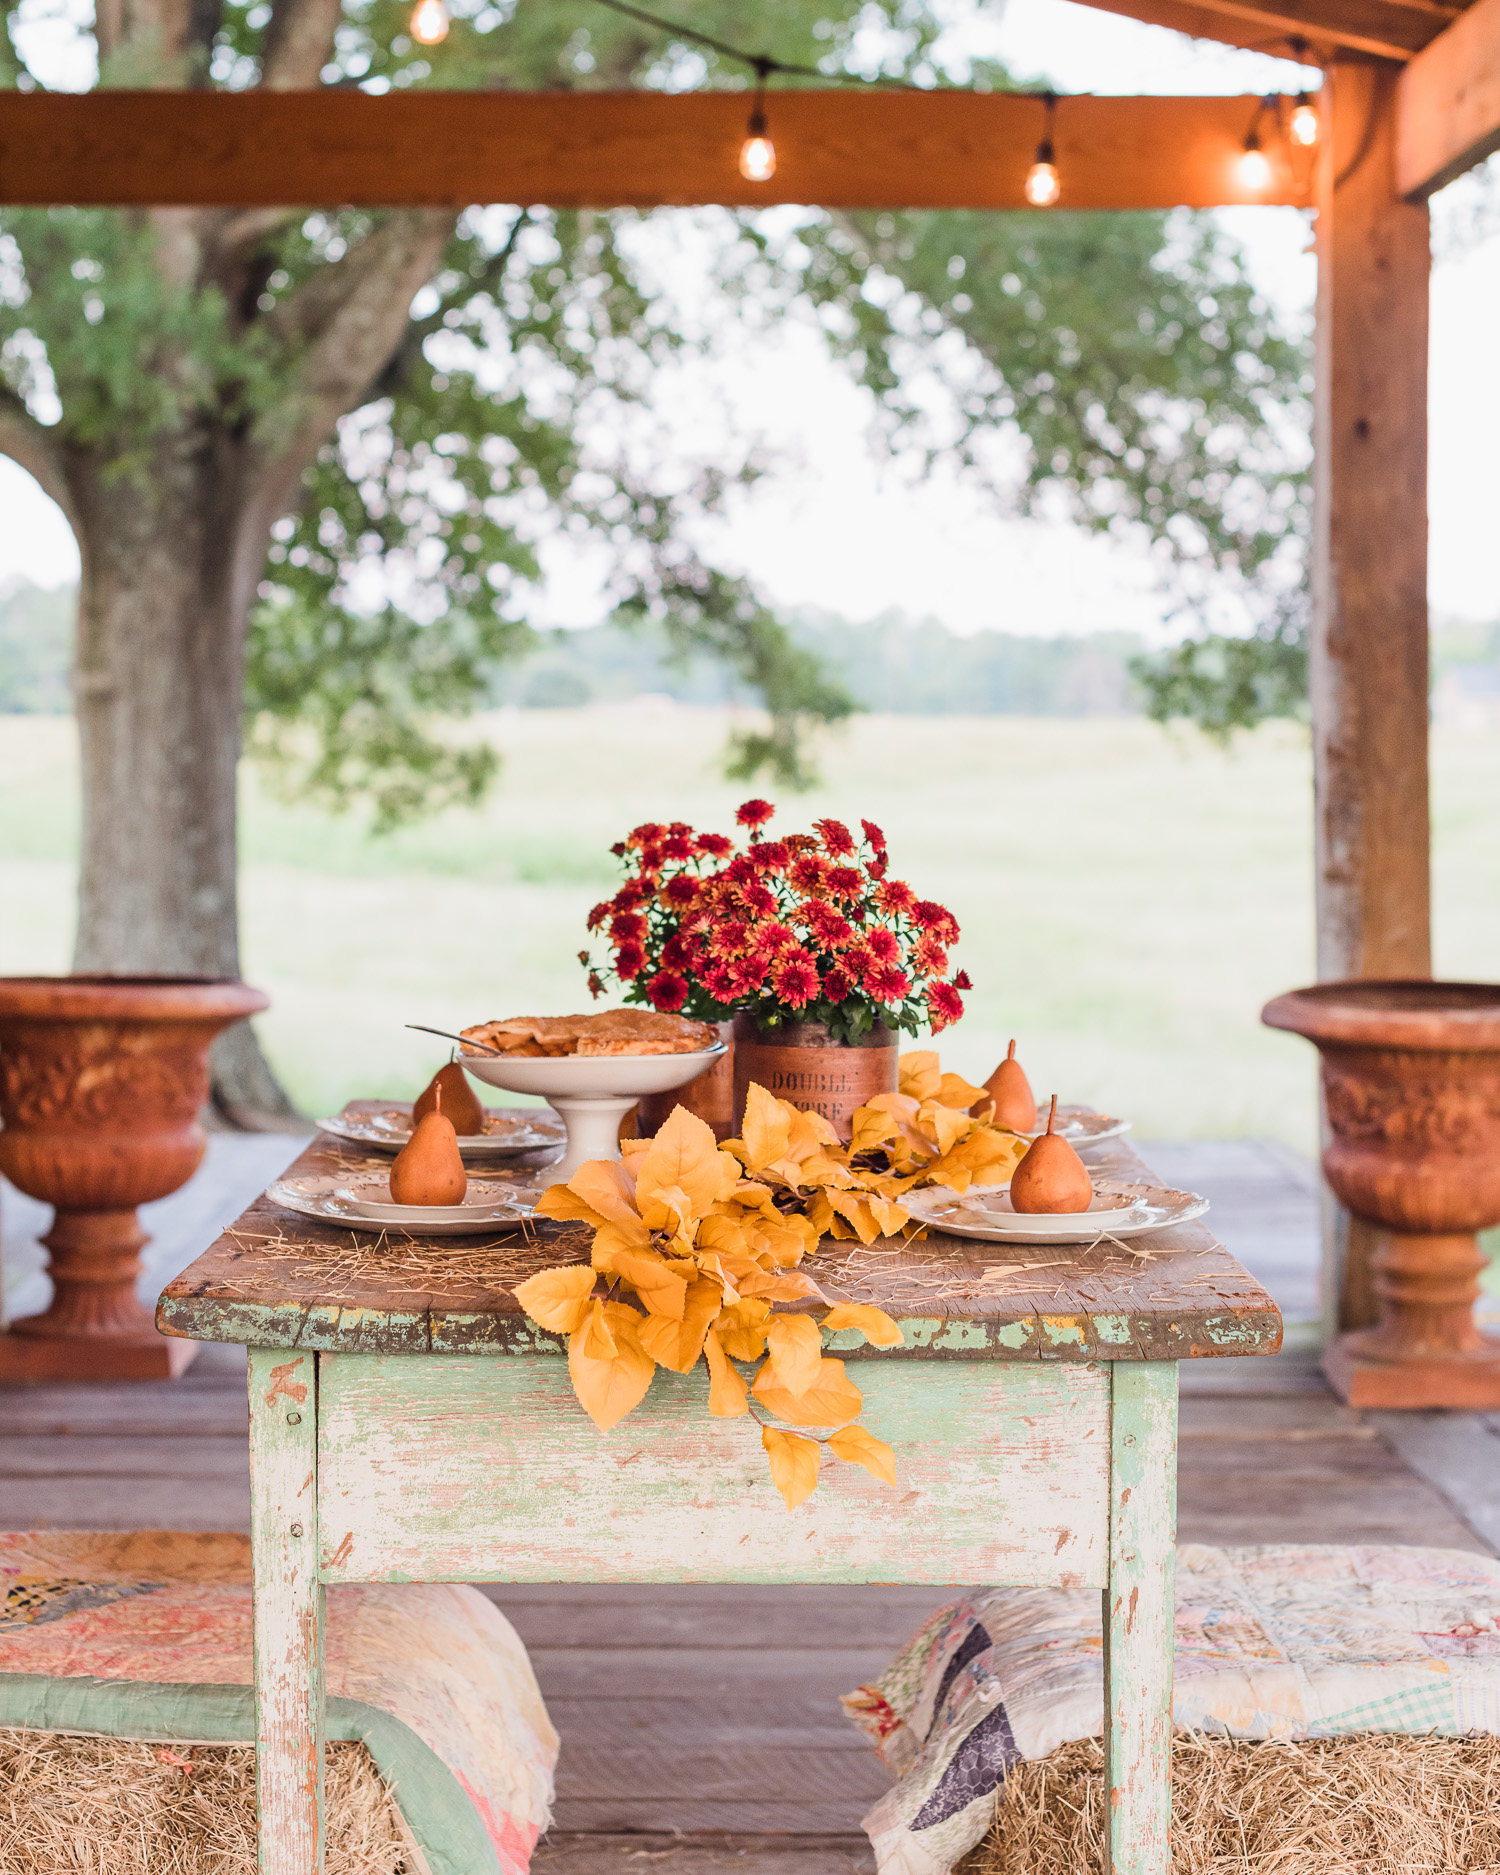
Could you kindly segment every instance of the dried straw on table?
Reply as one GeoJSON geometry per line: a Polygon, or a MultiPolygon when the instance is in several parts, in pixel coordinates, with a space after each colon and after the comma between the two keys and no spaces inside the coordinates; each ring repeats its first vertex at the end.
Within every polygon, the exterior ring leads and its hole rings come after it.
{"type": "MultiPolygon", "coordinates": [[[[254,1875],[257,1867],[253,1747],[166,1745],[0,1728],[0,1875],[254,1875]]],[[[415,1875],[420,1863],[412,1857],[390,1795],[362,1744],[332,1744],[327,1751],[327,1875],[415,1875]]]]}
{"type": "MultiPolygon", "coordinates": [[[[1496,1875],[1500,1868],[1500,1738],[1467,1738],[1355,1735],[1326,1740],[1246,1742],[1179,1732],[1174,1741],[1171,1875],[1496,1875]]],[[[1103,1777],[1101,1740],[1090,1739],[1062,1747],[1046,1759],[1016,1766],[1006,1783],[995,1825],[986,1840],[959,1865],[960,1875],[1095,1875],[1102,1869],[1103,1777]]]]}

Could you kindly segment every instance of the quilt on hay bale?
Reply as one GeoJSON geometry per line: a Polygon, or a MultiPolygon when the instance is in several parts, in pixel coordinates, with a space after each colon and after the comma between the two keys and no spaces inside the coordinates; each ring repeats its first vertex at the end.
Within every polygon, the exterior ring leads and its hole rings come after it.
{"type": "MultiPolygon", "coordinates": [[[[0,1726],[164,1742],[247,1743],[254,1740],[250,1545],[241,1535],[150,1533],[0,1533],[0,1726]]],[[[329,1738],[363,1741],[395,1796],[404,1821],[433,1875],[526,1875],[535,1841],[548,1824],[558,1743],[521,1641],[497,1607],[464,1584],[340,1586],[329,1590],[325,1645],[329,1738]]]]}
{"type": "MultiPolygon", "coordinates": [[[[1459,1736],[1500,1733],[1500,1560],[1458,1551],[1403,1547],[1275,1546],[1228,1548],[1188,1545],[1178,1549],[1173,1720],[1178,1728],[1240,1739],[1318,1739],[1359,1732],[1459,1736]]],[[[985,1835],[1010,1767],[1103,1732],[1101,1596],[1097,1590],[1001,1589],[978,1592],[935,1613],[877,1681],[845,1697],[845,1708],[900,1780],[863,1819],[882,1875],[943,1875],[985,1835]]]]}

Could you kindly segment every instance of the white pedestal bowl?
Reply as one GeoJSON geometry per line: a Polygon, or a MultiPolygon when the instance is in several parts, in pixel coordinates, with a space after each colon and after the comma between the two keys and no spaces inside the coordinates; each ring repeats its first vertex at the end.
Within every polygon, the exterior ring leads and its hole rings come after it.
{"type": "Polygon", "coordinates": [[[623,1117],[644,1095],[665,1093],[687,1084],[714,1064],[727,1051],[722,1043],[703,1051],[663,1055],[557,1056],[549,1057],[460,1055],[461,1064],[469,1074],[490,1086],[543,1097],[563,1117],[569,1138],[562,1159],[546,1169],[549,1182],[566,1183],[587,1160],[619,1160],[618,1128],[623,1117]]]}

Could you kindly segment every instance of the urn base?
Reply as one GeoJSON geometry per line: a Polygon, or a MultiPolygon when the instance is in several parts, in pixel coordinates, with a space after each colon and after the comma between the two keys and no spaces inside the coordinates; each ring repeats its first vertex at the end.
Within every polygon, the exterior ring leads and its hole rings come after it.
{"type": "Polygon", "coordinates": [[[1369,1357],[1368,1343],[1377,1330],[1360,1330],[1338,1336],[1325,1350],[1321,1368],[1336,1393],[1355,1409],[1411,1409],[1434,1408],[1475,1411],[1500,1410],[1500,1339],[1483,1337],[1484,1346],[1435,1356],[1409,1355],[1395,1359],[1369,1357]]]}
{"type": "Polygon", "coordinates": [[[143,1331],[93,1335],[41,1336],[15,1332],[26,1324],[18,1321],[9,1332],[0,1332],[0,1386],[44,1382],[175,1380],[183,1374],[198,1354],[198,1342],[161,1335],[148,1320],[143,1331]]]}

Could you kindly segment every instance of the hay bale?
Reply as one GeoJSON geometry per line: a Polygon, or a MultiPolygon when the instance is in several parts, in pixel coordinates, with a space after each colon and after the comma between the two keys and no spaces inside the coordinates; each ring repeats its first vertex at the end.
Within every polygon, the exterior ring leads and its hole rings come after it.
{"type": "MultiPolygon", "coordinates": [[[[1316,1741],[1242,1741],[1179,1732],[1174,1739],[1172,1875],[1500,1875],[1500,1739],[1356,1735],[1316,1741]]],[[[1103,1764],[1101,1740],[1089,1739],[1064,1746],[1045,1759],[1016,1766],[1007,1779],[994,1824],[986,1839],[959,1864],[959,1875],[1097,1875],[1102,1868],[1103,1764]]]]}
{"type": "MultiPolygon", "coordinates": [[[[157,1745],[107,1738],[0,1729],[0,1875],[255,1875],[257,1862],[253,1747],[157,1745]]],[[[362,1744],[333,1743],[327,1753],[327,1875],[414,1875],[404,1831],[387,1788],[362,1744]]]]}

